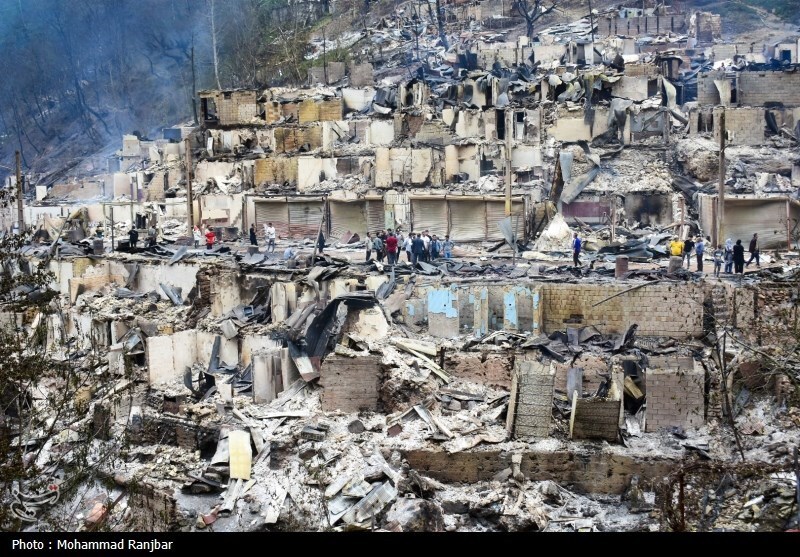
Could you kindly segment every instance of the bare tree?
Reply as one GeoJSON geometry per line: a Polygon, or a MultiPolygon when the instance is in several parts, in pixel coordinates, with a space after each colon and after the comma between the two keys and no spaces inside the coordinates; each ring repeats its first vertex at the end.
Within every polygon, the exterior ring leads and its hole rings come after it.
{"type": "Polygon", "coordinates": [[[210,10],[210,15],[211,36],[212,44],[213,62],[214,72],[217,89],[222,89],[220,82],[219,75],[218,48],[217,50],[217,31],[215,13],[215,0],[209,0],[210,10]]]}
{"type": "Polygon", "coordinates": [[[559,3],[555,0],[551,0],[551,4],[548,8],[544,4],[544,0],[515,0],[512,6],[526,21],[526,33],[529,39],[533,39],[535,23],[544,16],[555,10],[559,3]]]}

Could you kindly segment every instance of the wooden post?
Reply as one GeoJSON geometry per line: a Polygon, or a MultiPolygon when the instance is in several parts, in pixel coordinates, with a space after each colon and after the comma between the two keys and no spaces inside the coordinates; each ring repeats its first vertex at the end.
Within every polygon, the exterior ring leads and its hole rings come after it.
{"type": "Polygon", "coordinates": [[[193,231],[194,222],[193,213],[192,174],[191,146],[189,137],[184,140],[185,150],[185,172],[187,195],[187,215],[188,233],[191,237],[193,231]]]}
{"type": "Polygon", "coordinates": [[[24,231],[24,212],[23,197],[24,193],[23,189],[21,169],[21,158],[20,151],[15,151],[16,169],[17,200],[18,234],[22,235],[24,231]]]}
{"type": "Polygon", "coordinates": [[[510,107],[507,107],[505,113],[505,146],[506,150],[505,173],[505,214],[510,217],[512,212],[511,191],[512,193],[512,156],[511,151],[513,143],[512,139],[514,130],[513,111],[510,107]]]}
{"type": "Polygon", "coordinates": [[[720,242],[724,241],[724,227],[725,205],[725,193],[724,189],[725,177],[725,150],[726,136],[725,113],[725,109],[723,106],[720,118],[719,127],[720,139],[719,148],[718,205],[717,232],[716,236],[720,242]]]}

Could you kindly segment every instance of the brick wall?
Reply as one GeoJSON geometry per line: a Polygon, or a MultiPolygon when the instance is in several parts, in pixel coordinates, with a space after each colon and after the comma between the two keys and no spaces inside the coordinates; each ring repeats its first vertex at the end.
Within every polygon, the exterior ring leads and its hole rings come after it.
{"type": "MultiPolygon", "coordinates": [[[[600,451],[595,447],[590,451],[581,450],[576,442],[567,450],[531,451],[524,453],[520,468],[524,476],[537,481],[552,480],[582,492],[620,494],[629,486],[632,475],[638,475],[644,485],[654,485],[680,465],[680,461],[659,455],[636,457],[600,451]]],[[[476,450],[450,454],[443,450],[406,450],[401,454],[412,468],[440,481],[449,482],[474,482],[491,480],[496,473],[511,466],[511,455],[510,451],[476,450]]]]}
{"type": "Polygon", "coordinates": [[[598,398],[580,398],[574,397],[573,408],[570,423],[570,438],[575,439],[604,439],[612,442],[616,441],[619,427],[621,401],[598,398]]]}
{"type": "Polygon", "coordinates": [[[653,432],[665,427],[678,426],[686,428],[701,427],[704,423],[704,411],[705,407],[704,394],[705,372],[701,365],[690,357],[676,358],[651,358],[645,376],[647,396],[646,431],[653,432]]]}
{"type": "MultiPolygon", "coordinates": [[[[738,145],[759,145],[765,143],[765,110],[762,108],[751,108],[729,109],[725,109],[725,128],[734,134],[731,144],[738,145]]],[[[722,112],[722,108],[715,108],[713,111],[714,133],[714,140],[717,145],[719,143],[720,125],[720,117],[722,112]]]]}
{"type": "Polygon", "coordinates": [[[355,358],[344,357],[336,355],[329,355],[323,363],[319,382],[323,389],[321,396],[321,403],[324,411],[340,410],[346,412],[373,411],[377,410],[379,390],[380,366],[381,356],[362,356],[355,358]]]}
{"type": "Polygon", "coordinates": [[[720,97],[719,92],[714,82],[716,74],[699,74],[697,82],[697,101],[700,106],[707,105],[716,105],[720,104],[720,97]]]}
{"type": "Polygon", "coordinates": [[[668,336],[683,338],[703,334],[703,291],[701,287],[689,284],[654,284],[623,294],[594,307],[596,303],[632,287],[635,283],[625,282],[618,284],[593,284],[583,283],[569,284],[547,283],[542,286],[544,307],[543,312],[544,328],[547,333],[564,329],[568,326],[575,327],[594,325],[603,333],[621,333],[634,323],[639,324],[638,333],[643,335],[668,336]]]}
{"type": "Polygon", "coordinates": [[[243,123],[250,123],[250,120],[257,114],[256,99],[256,91],[236,91],[229,93],[229,98],[225,98],[225,93],[220,93],[216,95],[214,99],[216,103],[218,120],[220,125],[233,125],[243,123]]]}
{"type": "Polygon", "coordinates": [[[780,102],[787,106],[800,106],[800,72],[764,71],[744,71],[739,74],[739,103],[743,105],[756,106],[761,106],[769,102],[780,102]]]}
{"type": "Polygon", "coordinates": [[[668,15],[624,18],[618,17],[608,17],[600,18],[597,22],[599,36],[607,36],[620,35],[631,36],[673,33],[683,33],[687,30],[686,17],[683,13],[668,15]]]}
{"type": "Polygon", "coordinates": [[[539,361],[517,360],[512,384],[507,423],[508,428],[516,438],[531,436],[542,437],[549,437],[551,421],[554,379],[554,372],[552,365],[539,363],[539,361]]]}

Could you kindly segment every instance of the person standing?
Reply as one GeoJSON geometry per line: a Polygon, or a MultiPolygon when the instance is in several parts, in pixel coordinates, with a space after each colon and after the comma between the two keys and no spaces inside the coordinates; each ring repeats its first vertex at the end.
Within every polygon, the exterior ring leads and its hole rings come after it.
{"type": "Polygon", "coordinates": [[[415,265],[423,258],[424,254],[425,247],[424,240],[418,235],[413,235],[412,246],[412,264],[415,265]]]}
{"type": "Polygon", "coordinates": [[[325,237],[322,231],[320,229],[319,234],[317,240],[317,246],[320,254],[322,254],[325,246],[325,237]]]}
{"type": "Polygon", "coordinates": [[[373,249],[376,254],[376,258],[378,262],[382,263],[384,255],[383,251],[384,245],[383,247],[383,242],[380,236],[380,233],[378,233],[373,240],[373,249]]]}
{"type": "Polygon", "coordinates": [[[197,225],[195,225],[193,229],[193,233],[194,247],[198,248],[201,241],[202,241],[203,235],[197,225]]]}
{"type": "Polygon", "coordinates": [[[258,245],[257,240],[255,225],[256,224],[251,224],[249,231],[249,237],[251,245],[256,246],[258,245]]]}
{"type": "Polygon", "coordinates": [[[367,232],[366,235],[367,237],[365,243],[366,250],[366,254],[365,261],[368,262],[370,261],[372,252],[372,242],[373,240],[370,232],[367,232]]]}
{"type": "Polygon", "coordinates": [[[582,246],[582,241],[579,236],[578,232],[574,232],[573,237],[572,245],[573,257],[573,261],[574,267],[579,267],[580,265],[579,259],[582,246]]]}
{"type": "Polygon", "coordinates": [[[725,252],[723,249],[722,245],[718,245],[716,250],[713,252],[714,270],[714,276],[719,277],[722,266],[723,260],[725,256],[725,252]]]}
{"type": "Polygon", "coordinates": [[[690,269],[692,256],[694,255],[694,242],[690,236],[683,243],[683,256],[686,261],[687,269],[688,270],[690,269]]]}
{"type": "Polygon", "coordinates": [[[436,260],[440,254],[441,244],[439,240],[437,235],[434,234],[432,237],[430,246],[431,252],[431,261],[436,260]]]}
{"type": "Polygon", "coordinates": [[[407,262],[411,263],[412,259],[412,241],[414,237],[414,233],[410,233],[405,239],[403,244],[403,248],[406,253],[407,257],[407,262]]]}
{"type": "Polygon", "coordinates": [[[266,253],[275,252],[276,231],[271,222],[264,226],[265,239],[267,246],[266,253]]]}
{"type": "Polygon", "coordinates": [[[156,245],[156,243],[157,233],[155,228],[151,223],[151,225],[148,229],[148,247],[151,247],[156,245]]]}
{"type": "Polygon", "coordinates": [[[452,250],[454,246],[454,243],[447,234],[443,243],[443,247],[445,259],[451,259],[452,255],[452,250]]]}
{"type": "Polygon", "coordinates": [[[683,267],[683,257],[684,243],[676,235],[668,245],[668,249],[670,257],[668,268],[668,273],[673,274],[683,267]]]}
{"type": "Polygon", "coordinates": [[[703,272],[703,259],[705,247],[705,243],[702,236],[698,236],[697,241],[695,245],[695,250],[697,262],[697,272],[703,272]]]}
{"type": "Polygon", "coordinates": [[[743,274],[744,262],[744,247],[739,238],[733,248],[733,260],[736,274],[743,274]]]}
{"type": "Polygon", "coordinates": [[[205,233],[206,243],[206,249],[208,250],[212,249],[214,244],[216,240],[216,238],[215,234],[211,228],[208,228],[207,232],[205,233]]]}
{"type": "Polygon", "coordinates": [[[138,239],[138,231],[133,227],[132,226],[129,232],[129,240],[130,248],[133,252],[137,247],[138,239]]]}
{"type": "Polygon", "coordinates": [[[423,231],[422,239],[424,248],[422,255],[422,260],[425,262],[429,262],[430,258],[430,246],[431,238],[429,235],[428,230],[423,231]]]}
{"type": "Polygon", "coordinates": [[[398,240],[394,233],[390,231],[388,236],[386,240],[386,249],[388,261],[389,265],[395,265],[397,262],[398,240]]]}
{"type": "Polygon", "coordinates": [[[733,271],[733,242],[731,238],[726,240],[724,250],[724,256],[723,254],[725,264],[724,271],[727,274],[731,274],[733,271]]]}
{"type": "Polygon", "coordinates": [[[752,238],[749,244],[749,248],[750,258],[744,266],[748,266],[755,259],[757,267],[761,268],[760,267],[760,251],[758,243],[758,234],[754,233],[752,238]]]}

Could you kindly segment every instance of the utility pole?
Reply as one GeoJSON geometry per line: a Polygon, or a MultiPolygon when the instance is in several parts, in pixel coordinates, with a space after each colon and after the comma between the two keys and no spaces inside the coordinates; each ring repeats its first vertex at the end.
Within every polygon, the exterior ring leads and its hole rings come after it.
{"type": "Polygon", "coordinates": [[[185,172],[187,196],[187,223],[188,225],[187,232],[191,237],[194,224],[193,211],[192,178],[191,143],[189,137],[184,140],[185,152],[185,172]]]}
{"type": "Polygon", "coordinates": [[[512,156],[511,152],[513,143],[513,110],[508,106],[505,111],[505,147],[506,151],[505,170],[505,214],[510,217],[512,212],[511,191],[512,193],[512,156]]]}
{"type": "Polygon", "coordinates": [[[718,245],[724,241],[725,195],[724,187],[725,179],[725,152],[726,136],[725,109],[723,106],[720,117],[719,128],[720,137],[719,152],[718,201],[718,215],[716,237],[718,245]]]}
{"type": "Polygon", "coordinates": [[[24,227],[23,190],[21,167],[21,155],[19,150],[15,151],[16,171],[17,201],[18,234],[22,235],[24,231],[24,227]]]}
{"type": "Polygon", "coordinates": [[[196,70],[195,64],[194,43],[194,34],[193,32],[191,42],[191,48],[190,52],[192,75],[192,108],[193,122],[196,127],[198,124],[197,99],[196,70]]]}
{"type": "MultiPolygon", "coordinates": [[[[592,49],[594,48],[595,37],[594,34],[594,20],[592,11],[592,7],[591,0],[588,0],[589,14],[590,19],[591,35],[591,41],[592,49]]],[[[593,49],[592,51],[592,59],[594,56],[593,49]]]]}

